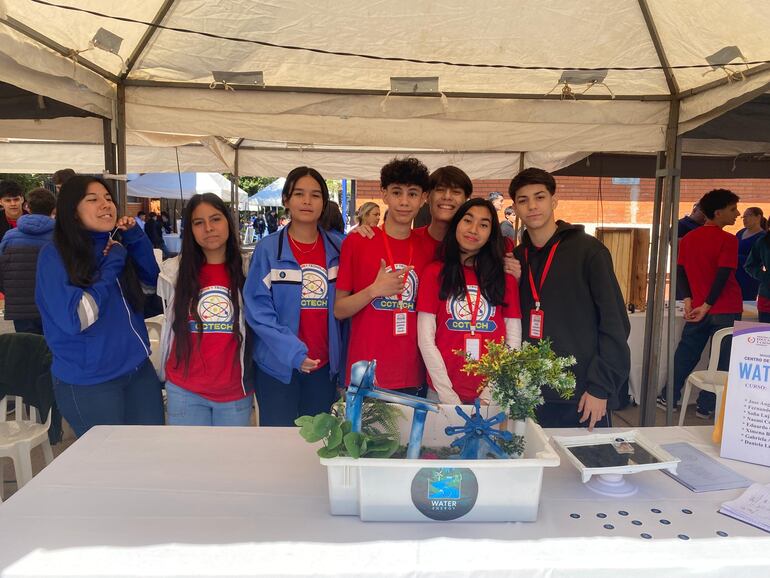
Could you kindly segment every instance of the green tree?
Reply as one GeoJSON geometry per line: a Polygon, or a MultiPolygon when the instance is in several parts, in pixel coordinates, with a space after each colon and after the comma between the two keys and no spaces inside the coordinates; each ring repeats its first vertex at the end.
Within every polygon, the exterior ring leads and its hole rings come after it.
{"type": "Polygon", "coordinates": [[[0,174],[0,180],[11,180],[19,183],[26,192],[38,187],[43,186],[45,181],[48,177],[48,175],[42,174],[0,174]]]}
{"type": "Polygon", "coordinates": [[[261,176],[251,177],[239,177],[239,185],[243,190],[247,192],[249,196],[255,194],[264,187],[277,180],[277,177],[259,177],[261,176]]]}

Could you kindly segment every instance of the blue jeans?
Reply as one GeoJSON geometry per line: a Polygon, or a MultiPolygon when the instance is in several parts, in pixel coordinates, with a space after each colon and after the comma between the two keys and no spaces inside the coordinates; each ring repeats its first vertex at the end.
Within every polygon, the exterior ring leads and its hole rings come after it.
{"type": "Polygon", "coordinates": [[[167,381],[166,381],[168,421],[168,425],[227,426],[239,426],[243,427],[250,426],[253,395],[249,395],[237,400],[226,402],[215,402],[167,381]]]}
{"type": "MultiPolygon", "coordinates": [[[[734,322],[741,319],[741,314],[719,314],[707,315],[700,322],[694,323],[685,322],[681,338],[676,350],[674,360],[674,404],[678,403],[686,380],[689,375],[697,366],[703,351],[709,340],[718,330],[733,326],[734,322]]],[[[697,408],[702,414],[714,411],[716,403],[715,394],[701,390],[697,400],[697,408]]],[[[719,370],[727,371],[729,367],[730,348],[732,339],[729,335],[722,341],[718,367],[719,370]]]]}
{"type": "Polygon", "coordinates": [[[256,392],[259,409],[259,426],[294,426],[294,420],[298,417],[305,415],[313,415],[329,411],[336,398],[336,386],[330,379],[328,365],[310,373],[301,373],[294,370],[289,384],[285,384],[262,371],[256,364],[256,392]]]}
{"type": "Polygon", "coordinates": [[[136,369],[120,377],[100,384],[88,385],[69,384],[55,377],[53,378],[55,398],[60,412],[73,429],[77,437],[83,436],[93,425],[163,425],[164,420],[161,384],[148,358],[136,369]]]}
{"type": "Polygon", "coordinates": [[[770,313],[768,312],[758,312],[758,321],[762,323],[770,323],[770,313]]]}

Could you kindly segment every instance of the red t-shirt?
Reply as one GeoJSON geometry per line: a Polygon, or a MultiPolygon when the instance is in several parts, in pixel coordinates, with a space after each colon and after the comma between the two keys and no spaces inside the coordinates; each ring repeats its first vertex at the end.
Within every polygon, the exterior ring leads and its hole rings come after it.
{"type": "Polygon", "coordinates": [[[16,228],[17,226],[17,219],[6,218],[7,221],[11,229],[12,228],[16,228]]]}
{"type": "Polygon", "coordinates": [[[433,255],[431,261],[436,260],[439,258],[437,253],[442,241],[433,238],[428,231],[428,226],[424,226],[419,228],[414,229],[413,232],[415,239],[419,239],[420,243],[424,244],[426,252],[430,255],[433,255]]]}
{"type": "MultiPolygon", "coordinates": [[[[415,268],[408,276],[403,294],[407,324],[406,335],[395,335],[395,314],[401,311],[397,295],[384,298],[376,298],[352,317],[346,371],[346,383],[349,383],[351,364],[361,360],[377,360],[376,381],[381,388],[398,389],[421,386],[424,382],[424,367],[417,344],[416,299],[423,268],[432,260],[429,246],[412,232],[409,239],[401,240],[387,237],[397,271],[411,264],[415,268]],[[412,257],[410,262],[410,244],[412,257]]],[[[356,233],[349,235],[342,244],[337,285],[337,291],[360,292],[373,283],[378,273],[381,261],[385,261],[387,270],[391,270],[384,242],[384,231],[375,228],[372,240],[356,233]]]]}
{"type": "MultiPolygon", "coordinates": [[[[684,266],[692,296],[692,307],[698,307],[704,303],[715,280],[718,268],[727,267],[736,270],[738,265],[738,239],[717,226],[705,225],[692,231],[681,239],[679,249],[678,264],[684,266]]],[[[732,271],[719,297],[709,310],[709,314],[728,314],[743,313],[742,292],[732,271]]]]}
{"type": "MultiPolygon", "coordinates": [[[[445,300],[439,299],[440,277],[443,266],[443,262],[432,262],[424,271],[419,293],[417,311],[436,315],[436,345],[441,354],[454,389],[464,403],[472,403],[478,395],[478,389],[482,381],[482,377],[468,375],[462,371],[465,361],[463,356],[456,354],[455,350],[463,350],[465,336],[470,336],[471,311],[467,302],[467,295],[459,299],[452,296],[445,300]]],[[[515,278],[509,275],[505,275],[506,282],[504,304],[500,306],[491,306],[482,294],[479,301],[475,333],[481,338],[481,354],[486,353],[486,341],[503,339],[506,334],[504,319],[517,319],[521,318],[518,288],[515,278]]],[[[475,308],[478,285],[477,277],[473,268],[464,266],[465,278],[473,307],[475,308]]]]}
{"type": "Polygon", "coordinates": [[[244,397],[242,382],[238,339],[233,332],[234,322],[234,308],[229,289],[230,283],[229,275],[224,264],[204,264],[201,269],[199,278],[201,287],[198,304],[198,313],[202,322],[202,333],[198,333],[197,324],[190,315],[189,322],[191,337],[191,351],[187,373],[183,362],[177,363],[175,352],[176,338],[172,339],[171,351],[165,367],[167,379],[177,385],[212,401],[219,402],[233,401],[244,397]]]}
{"type": "Polygon", "coordinates": [[[319,369],[327,364],[329,360],[328,321],[328,278],[326,264],[325,248],[320,234],[315,243],[307,244],[298,242],[287,235],[291,249],[302,271],[302,282],[299,329],[298,337],[308,348],[307,358],[320,360],[319,369]]]}
{"type": "Polygon", "coordinates": [[[758,295],[757,304],[757,311],[765,313],[770,313],[770,298],[765,297],[761,295],[758,295]]]}

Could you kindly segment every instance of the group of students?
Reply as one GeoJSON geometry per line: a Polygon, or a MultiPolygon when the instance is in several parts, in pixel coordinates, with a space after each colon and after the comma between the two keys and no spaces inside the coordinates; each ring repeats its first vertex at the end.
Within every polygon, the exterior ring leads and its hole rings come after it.
{"type": "Polygon", "coordinates": [[[511,181],[509,193],[526,230],[517,248],[503,238],[496,210],[489,200],[471,198],[472,182],[462,170],[448,165],[430,173],[418,159],[394,159],[381,169],[381,192],[387,211],[382,228],[369,220],[347,235],[319,226],[330,200],[326,182],[315,169],[300,166],[287,174],[282,200],[292,219],[286,227],[265,237],[255,248],[248,266],[240,251],[237,224],[219,196],[197,194],[186,206],[180,254],[157,267],[150,242],[131,217],[120,217],[107,183],[98,177],[76,176],[67,181],[59,193],[53,242],[42,250],[38,262],[36,300],[53,358],[54,392],[61,412],[79,436],[96,424],[163,424],[162,378],[166,384],[169,424],[249,425],[254,391],[262,426],[290,426],[298,416],[327,411],[349,379],[353,362],[376,359],[378,386],[415,394],[427,394],[443,403],[471,403],[479,394],[480,378],[463,373],[463,352],[477,357],[486,351],[486,340],[503,340],[512,347],[550,337],[557,354],[576,356],[577,395],[566,401],[544,391],[547,402],[538,415],[544,426],[607,425],[629,371],[628,319],[607,248],[579,227],[554,219],[556,185],[552,175],[539,169],[524,170],[511,181]],[[161,338],[161,378],[149,362],[150,346],[142,314],[142,298],[154,291],[163,299],[166,320],[161,338]],[[430,210],[431,224],[413,230],[413,218],[426,201],[430,210]]]}

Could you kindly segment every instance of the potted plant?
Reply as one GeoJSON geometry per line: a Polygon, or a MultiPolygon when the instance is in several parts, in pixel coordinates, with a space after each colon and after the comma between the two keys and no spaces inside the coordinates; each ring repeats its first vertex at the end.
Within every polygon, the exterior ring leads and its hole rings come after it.
{"type": "Polygon", "coordinates": [[[543,387],[550,386],[564,399],[568,399],[573,395],[575,387],[575,375],[566,369],[576,364],[576,360],[573,356],[561,357],[554,352],[549,339],[545,339],[535,344],[524,342],[521,349],[515,350],[508,347],[502,338],[500,341],[486,341],[487,351],[477,360],[466,358],[464,371],[470,375],[474,375],[483,377],[481,389],[488,386],[493,399],[506,413],[514,423],[513,432],[518,435],[524,435],[526,418],[535,419],[535,409],[544,403],[542,392],[543,387]]]}

